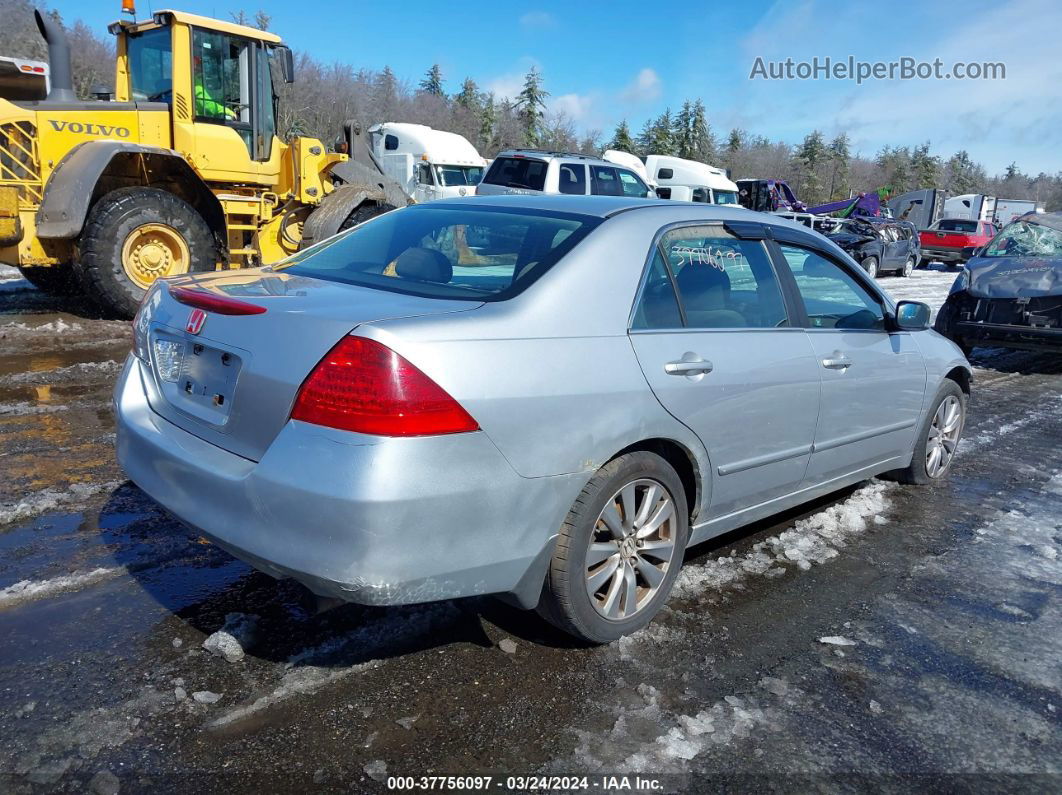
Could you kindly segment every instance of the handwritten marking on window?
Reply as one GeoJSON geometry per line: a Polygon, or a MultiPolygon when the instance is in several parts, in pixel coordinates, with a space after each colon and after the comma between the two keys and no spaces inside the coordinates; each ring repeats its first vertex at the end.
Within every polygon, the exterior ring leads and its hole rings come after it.
{"type": "Polygon", "coordinates": [[[685,263],[689,265],[708,265],[720,271],[726,271],[726,261],[728,260],[732,263],[739,259],[740,255],[732,250],[715,248],[711,246],[695,247],[675,243],[670,250],[671,255],[679,259],[679,264],[685,263]]]}

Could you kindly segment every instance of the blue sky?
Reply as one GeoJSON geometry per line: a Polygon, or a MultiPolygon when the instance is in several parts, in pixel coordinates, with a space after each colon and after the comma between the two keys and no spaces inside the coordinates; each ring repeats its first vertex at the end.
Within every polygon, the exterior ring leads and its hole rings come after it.
{"type": "MultiPolygon", "coordinates": [[[[829,135],[848,129],[857,152],[872,155],[883,145],[932,143],[933,152],[946,157],[963,148],[995,174],[1013,160],[1027,173],[1062,171],[1062,64],[1056,39],[1062,27],[1062,3],[1050,0],[883,3],[805,0],[731,3],[614,0],[608,3],[541,2],[513,4],[476,0],[447,4],[417,0],[372,3],[319,0],[311,4],[272,0],[188,0],[174,5],[188,11],[226,19],[234,9],[263,10],[272,16],[271,28],[297,50],[310,50],[319,58],[377,69],[389,64],[402,79],[416,82],[431,63],[440,62],[449,90],[456,91],[465,75],[501,94],[515,93],[532,63],[543,72],[552,107],[566,111],[582,129],[599,128],[607,139],[617,121],[627,117],[636,133],[645,119],[690,97],[702,97],[717,136],[736,126],[766,137],[797,143],[815,127],[829,135]],[[824,58],[892,61],[906,55],[920,61],[989,61],[1006,63],[1006,80],[819,81],[769,81],[748,79],[757,55],[767,60],[824,58]]],[[[61,0],[52,3],[69,22],[79,17],[99,31],[118,16],[119,0],[80,2],[61,0]]],[[[172,4],[138,0],[138,17],[172,4]]]]}

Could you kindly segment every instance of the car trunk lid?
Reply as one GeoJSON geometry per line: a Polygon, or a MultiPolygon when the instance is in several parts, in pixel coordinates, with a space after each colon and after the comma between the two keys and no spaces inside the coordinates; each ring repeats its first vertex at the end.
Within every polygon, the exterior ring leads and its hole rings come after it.
{"type": "Polygon", "coordinates": [[[473,310],[483,303],[420,297],[266,270],[188,276],[173,280],[153,292],[144,311],[151,376],[146,386],[152,409],[182,429],[233,453],[257,461],[287,421],[299,387],[313,368],[338,341],[360,324],[395,318],[473,310]]]}

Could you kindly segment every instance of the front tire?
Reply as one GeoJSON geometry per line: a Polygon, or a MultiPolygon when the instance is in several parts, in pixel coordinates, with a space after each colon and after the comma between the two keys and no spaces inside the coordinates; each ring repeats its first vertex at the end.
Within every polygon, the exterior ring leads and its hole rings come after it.
{"type": "Polygon", "coordinates": [[[219,254],[209,226],[194,208],[172,193],[154,188],[133,187],[115,190],[102,197],[90,211],[79,244],[80,254],[76,267],[85,290],[109,314],[129,320],[134,316],[146,291],[157,278],[188,273],[214,270],[219,254]]]}
{"type": "Polygon", "coordinates": [[[947,475],[953,462],[956,449],[964,429],[966,414],[966,395],[955,381],[948,379],[943,382],[919,431],[910,466],[894,473],[897,480],[904,483],[922,485],[941,480],[947,475]]]}
{"type": "Polygon", "coordinates": [[[54,265],[52,266],[18,266],[22,276],[42,292],[54,296],[68,296],[78,294],[81,290],[81,285],[70,265],[54,265]]]}
{"type": "Polygon", "coordinates": [[[878,271],[878,262],[877,258],[873,256],[868,256],[861,262],[861,266],[871,278],[876,278],[878,271]]]}
{"type": "Polygon", "coordinates": [[[650,452],[633,452],[612,460],[596,473],[577,498],[561,529],[539,606],[539,612],[555,626],[589,643],[608,643],[646,626],[665,604],[681,566],[689,533],[688,510],[683,485],[674,469],[660,457],[650,452]]]}

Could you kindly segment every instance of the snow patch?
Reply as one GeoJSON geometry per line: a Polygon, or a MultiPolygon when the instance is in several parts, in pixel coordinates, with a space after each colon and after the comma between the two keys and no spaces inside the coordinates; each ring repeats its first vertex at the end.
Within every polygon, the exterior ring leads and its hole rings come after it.
{"type": "Polygon", "coordinates": [[[117,373],[124,363],[113,360],[107,360],[98,362],[84,362],[62,367],[45,370],[20,372],[7,375],[0,379],[5,383],[14,384],[48,382],[69,380],[91,375],[107,375],[117,373]]]}
{"type": "Polygon", "coordinates": [[[48,488],[25,497],[18,502],[0,505],[0,525],[16,522],[34,516],[82,502],[98,494],[111,491],[121,485],[121,481],[111,481],[106,483],[94,484],[75,483],[64,490],[48,488]]]}
{"type": "Polygon", "coordinates": [[[38,404],[26,402],[17,402],[0,404],[0,416],[22,416],[61,412],[68,409],[67,405],[55,404],[38,404]]]}
{"type": "Polygon", "coordinates": [[[864,532],[877,516],[886,510],[890,504],[888,496],[891,484],[874,482],[856,491],[844,501],[797,522],[791,529],[756,544],[743,556],[731,555],[684,567],[676,581],[673,593],[675,597],[689,597],[705,591],[718,591],[741,586],[745,580],[753,576],[778,577],[792,566],[806,570],[835,558],[851,538],[864,532]]]}
{"type": "Polygon", "coordinates": [[[853,646],[857,645],[857,641],[846,638],[842,636],[825,636],[818,639],[819,643],[830,645],[845,646],[853,646]]]}
{"type": "Polygon", "coordinates": [[[61,334],[67,332],[76,332],[81,330],[82,326],[78,323],[68,323],[61,318],[49,322],[35,326],[19,322],[13,322],[0,325],[0,333],[9,330],[13,330],[29,332],[43,332],[55,334],[61,334]]]}
{"type": "Polygon", "coordinates": [[[100,567],[89,571],[71,574],[41,581],[23,580],[0,590],[0,609],[42,599],[59,593],[77,590],[118,576],[125,569],[100,567]]]}

